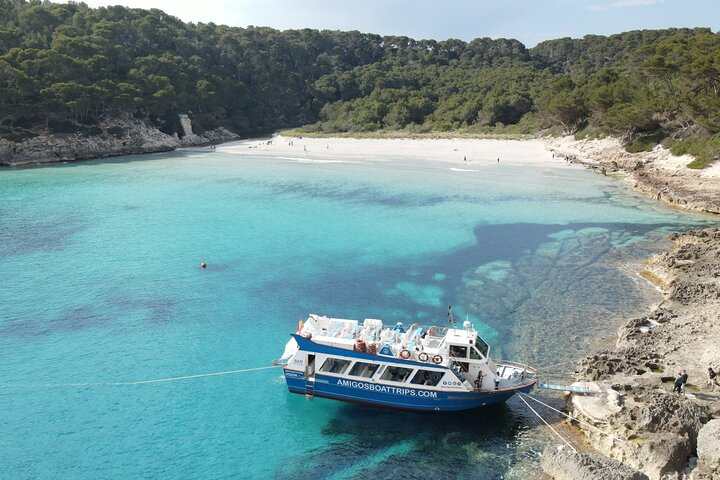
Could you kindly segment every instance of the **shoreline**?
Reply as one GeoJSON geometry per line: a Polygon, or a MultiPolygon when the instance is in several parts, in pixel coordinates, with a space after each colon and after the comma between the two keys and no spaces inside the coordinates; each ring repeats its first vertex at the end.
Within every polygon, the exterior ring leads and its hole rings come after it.
{"type": "Polygon", "coordinates": [[[0,167],[22,167],[91,160],[128,155],[168,152],[179,148],[210,145],[238,139],[238,135],[222,127],[207,131],[199,135],[193,133],[190,125],[188,134],[182,137],[167,134],[141,120],[127,115],[103,121],[97,128],[102,133],[88,136],[79,133],[69,134],[52,134],[42,135],[17,143],[0,139],[0,167]]]}
{"type": "MultiPolygon", "coordinates": [[[[593,453],[574,453],[566,448],[551,444],[544,452],[542,466],[547,474],[558,480],[585,478],[676,480],[720,480],[720,386],[711,392],[706,389],[707,368],[720,369],[720,230],[715,227],[669,235],[674,244],[647,261],[641,275],[660,290],[664,299],[646,315],[628,320],[617,332],[614,347],[587,356],[579,361],[574,375],[578,385],[590,386],[595,393],[590,396],[571,394],[566,397],[568,413],[593,427],[576,422],[564,421],[580,440],[592,446],[593,453]],[[687,393],[681,396],[671,392],[675,378],[680,370],[687,370],[689,377],[687,393]],[[616,472],[611,476],[597,477],[598,470],[616,472]]],[[[626,153],[616,139],[577,141],[566,137],[547,141],[548,148],[575,163],[603,173],[616,172],[625,175],[624,182],[632,188],[681,210],[711,214],[720,214],[720,164],[698,171],[685,167],[692,157],[675,157],[662,148],[635,154],[626,153]]]]}
{"type": "Polygon", "coordinates": [[[251,139],[223,144],[217,148],[217,153],[230,153],[238,155],[275,157],[311,163],[350,163],[355,161],[363,163],[407,162],[422,161],[446,165],[460,170],[484,169],[498,164],[513,165],[541,165],[553,168],[569,168],[567,163],[547,149],[545,143],[538,139],[525,140],[478,138],[360,138],[338,137],[297,137],[277,135],[271,138],[251,139]]]}
{"type": "Polygon", "coordinates": [[[720,227],[672,234],[673,245],[669,250],[656,255],[648,261],[646,271],[661,288],[664,298],[649,314],[630,320],[618,329],[614,347],[589,355],[578,362],[575,374],[576,384],[589,387],[594,394],[587,396],[572,394],[566,397],[568,413],[587,424],[563,421],[599,454],[578,454],[551,444],[545,451],[549,460],[542,462],[546,473],[557,479],[594,478],[585,467],[591,465],[603,469],[615,468],[619,463],[631,468],[612,479],[693,480],[720,479],[720,386],[711,391],[706,386],[708,364],[716,370],[720,365],[720,330],[717,323],[720,314],[720,227]],[[685,395],[672,393],[673,382],[680,370],[687,370],[689,377],[685,395]],[[577,477],[578,470],[585,476],[577,477]]]}
{"type": "Polygon", "coordinates": [[[654,199],[688,211],[720,215],[720,161],[700,170],[696,170],[685,167],[694,159],[690,155],[676,156],[659,146],[650,152],[628,153],[617,138],[610,138],[591,140],[575,140],[571,137],[557,137],[545,139],[547,147],[558,155],[568,158],[569,163],[576,163],[604,174],[617,172],[625,175],[625,181],[630,187],[647,195],[654,199]]]}

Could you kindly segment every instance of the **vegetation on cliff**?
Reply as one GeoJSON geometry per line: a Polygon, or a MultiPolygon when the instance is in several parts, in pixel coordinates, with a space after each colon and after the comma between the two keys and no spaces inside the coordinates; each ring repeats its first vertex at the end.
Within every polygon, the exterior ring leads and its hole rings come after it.
{"type": "Polygon", "coordinates": [[[415,40],[407,37],[306,29],[282,31],[257,27],[240,28],[183,22],[160,11],[113,7],[93,9],[82,3],[59,4],[20,0],[0,0],[0,136],[16,141],[40,131],[97,133],[100,117],[125,112],[147,120],[168,133],[178,132],[177,113],[190,113],[199,132],[222,125],[248,136],[290,126],[308,125],[307,130],[327,133],[390,130],[413,132],[464,130],[481,133],[531,133],[544,128],[583,135],[612,134],[623,137],[631,150],[649,149],[662,140],[677,153],[693,153],[699,167],[720,153],[720,36],[707,29],[669,29],[546,41],[529,50],[517,40],[479,38],[468,43],[458,40],[415,40]]]}

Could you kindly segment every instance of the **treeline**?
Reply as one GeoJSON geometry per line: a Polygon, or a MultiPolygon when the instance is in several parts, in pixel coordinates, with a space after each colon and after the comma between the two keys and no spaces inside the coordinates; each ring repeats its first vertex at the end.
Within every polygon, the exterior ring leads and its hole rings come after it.
{"type": "Polygon", "coordinates": [[[688,152],[699,156],[699,165],[715,158],[720,150],[720,36],[707,29],[671,29],[548,41],[529,49],[516,40],[478,38],[468,43],[458,40],[434,41],[351,32],[241,28],[183,22],[160,11],[112,7],[93,9],[84,4],[57,4],[18,0],[0,0],[0,135],[15,141],[42,131],[60,132],[92,129],[103,116],[125,113],[146,119],[168,133],[179,132],[177,113],[189,113],[199,131],[223,125],[243,135],[266,133],[284,127],[304,125],[309,130],[331,133],[385,130],[416,132],[463,129],[473,132],[497,131],[527,133],[548,129],[583,135],[615,134],[624,138],[630,149],[642,150],[663,142],[679,153],[688,152]]]}

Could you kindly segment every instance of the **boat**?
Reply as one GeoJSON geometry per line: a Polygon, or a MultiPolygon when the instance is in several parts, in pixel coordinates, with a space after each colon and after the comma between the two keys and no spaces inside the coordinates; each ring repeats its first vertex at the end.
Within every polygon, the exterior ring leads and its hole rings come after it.
{"type": "Polygon", "coordinates": [[[382,320],[369,318],[362,321],[310,314],[306,321],[300,320],[297,331],[288,342],[281,358],[274,363],[283,366],[288,391],[311,398],[319,397],[397,409],[423,411],[459,411],[505,402],[517,392],[527,393],[537,382],[537,372],[529,366],[509,361],[493,361],[490,357],[490,347],[480,336],[469,320],[463,322],[462,328],[432,326],[426,328],[416,323],[406,329],[401,322],[385,327],[382,320]]]}

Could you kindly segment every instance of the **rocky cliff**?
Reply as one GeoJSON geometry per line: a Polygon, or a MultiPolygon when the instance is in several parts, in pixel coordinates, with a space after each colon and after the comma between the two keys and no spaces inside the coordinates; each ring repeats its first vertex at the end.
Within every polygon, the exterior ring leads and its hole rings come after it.
{"type": "Polygon", "coordinates": [[[36,164],[72,161],[125,155],[169,151],[181,147],[202,145],[237,139],[238,135],[223,128],[207,131],[201,135],[189,134],[180,138],[176,135],[168,135],[139,119],[126,115],[105,120],[99,125],[100,134],[89,136],[81,134],[45,134],[17,143],[0,139],[0,165],[17,166],[36,164]]]}

